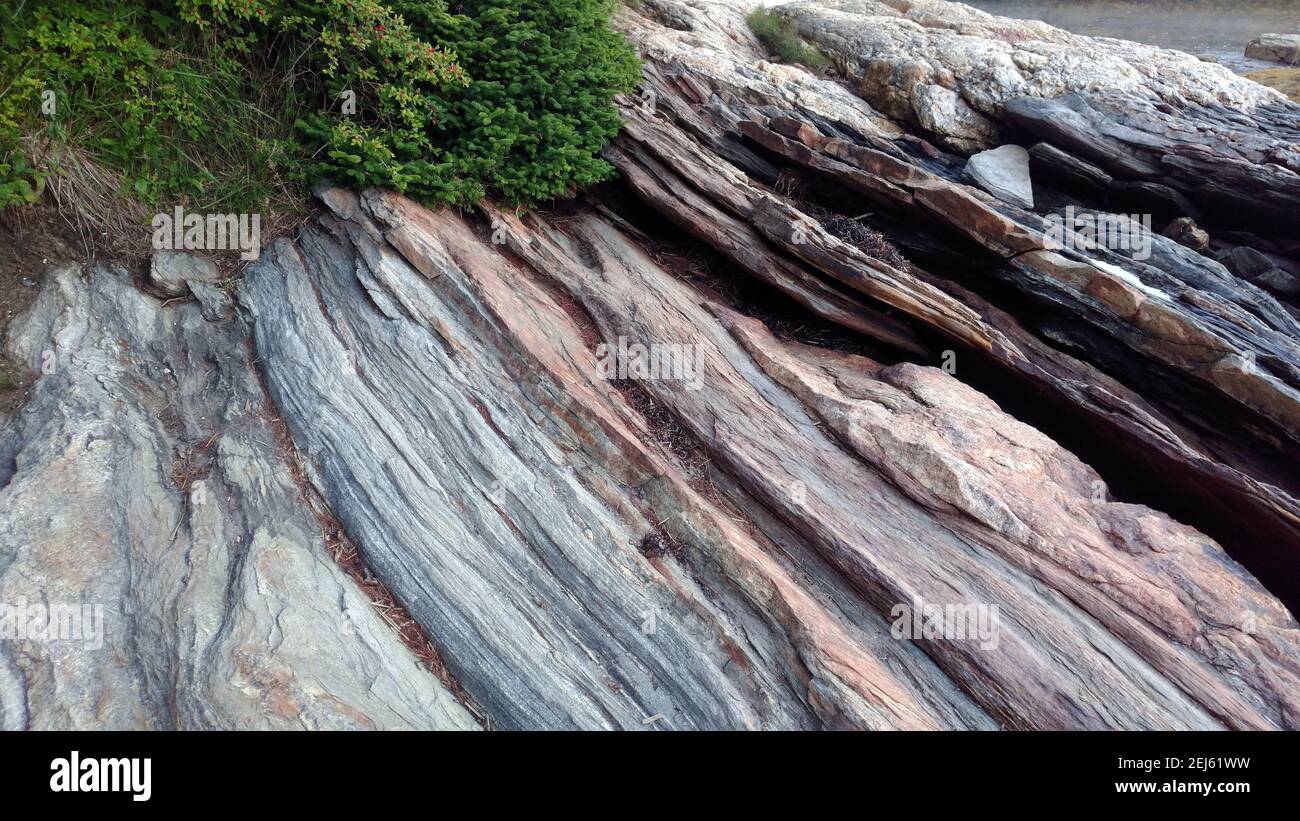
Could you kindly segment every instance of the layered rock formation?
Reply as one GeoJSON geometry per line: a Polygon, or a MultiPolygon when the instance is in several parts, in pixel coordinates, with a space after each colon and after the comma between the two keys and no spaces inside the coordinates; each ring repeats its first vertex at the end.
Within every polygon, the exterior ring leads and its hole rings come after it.
{"type": "Polygon", "coordinates": [[[627,128],[606,153],[620,180],[547,210],[432,213],[391,192],[320,189],[321,212],[231,283],[189,282],[194,301],[155,298],[110,268],[62,269],[11,332],[12,353],[41,375],[28,406],[0,429],[0,599],[104,604],[103,648],[73,641],[0,643],[0,719],[14,727],[864,728],[1300,728],[1300,630],[1294,618],[1300,557],[1300,329],[1293,305],[1230,272],[1213,256],[1247,248],[1285,268],[1300,107],[1191,57],[994,18],[938,1],[796,3],[782,10],[840,66],[837,80],[768,62],[744,25],[745,4],[645,0],[616,19],[646,56],[644,89],[621,101],[627,128]],[[1154,231],[1142,249],[1087,248],[1051,235],[1066,204],[1085,214],[1141,195],[1190,209],[1210,238],[1203,255],[1154,231]],[[1037,212],[1004,203],[965,183],[965,155],[1028,134],[1037,212]],[[1215,210],[1224,190],[1272,217],[1249,230],[1215,210]],[[1089,154],[1044,106],[1072,112],[1106,138],[1089,154]]]}
{"type": "Polygon", "coordinates": [[[124,271],[66,268],[51,273],[35,306],[10,329],[15,358],[41,374],[27,407],[0,432],[0,595],[8,617],[23,612],[28,634],[16,641],[12,620],[0,645],[0,719],[6,729],[470,728],[475,720],[404,644],[330,554],[316,512],[294,480],[295,466],[280,443],[239,322],[205,319],[198,303],[168,305],[134,288],[124,271]],[[38,605],[82,617],[54,634],[30,620],[38,605]]]}
{"type": "Polygon", "coordinates": [[[1037,22],[1007,20],[943,0],[836,0],[796,3],[781,7],[809,40],[836,55],[854,89],[879,110],[901,121],[913,123],[943,146],[967,153],[1018,138],[1047,142],[1101,168],[1122,185],[1111,192],[1116,204],[1142,211],[1187,210],[1177,193],[1236,228],[1295,241],[1295,216],[1300,206],[1300,158],[1294,149],[1300,133],[1293,106],[1281,94],[1189,55],[1111,39],[1079,37],[1037,22]]]}

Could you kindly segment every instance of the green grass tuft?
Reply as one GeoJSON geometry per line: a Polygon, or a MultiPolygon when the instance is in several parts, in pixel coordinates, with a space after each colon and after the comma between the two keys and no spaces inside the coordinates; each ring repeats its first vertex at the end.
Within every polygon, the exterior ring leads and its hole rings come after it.
{"type": "Polygon", "coordinates": [[[813,71],[819,73],[827,69],[830,64],[829,58],[819,50],[804,43],[800,40],[795,22],[783,17],[772,11],[760,6],[747,16],[747,22],[751,30],[768,51],[771,56],[779,62],[791,64],[801,64],[813,71]]]}

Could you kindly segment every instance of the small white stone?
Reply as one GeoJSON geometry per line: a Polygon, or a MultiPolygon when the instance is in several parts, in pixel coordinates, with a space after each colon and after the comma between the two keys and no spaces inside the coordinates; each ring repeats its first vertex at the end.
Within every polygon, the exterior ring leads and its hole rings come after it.
{"type": "Polygon", "coordinates": [[[1024,208],[1033,208],[1034,202],[1029,166],[1029,156],[1027,150],[1017,145],[1006,145],[981,152],[971,157],[965,171],[979,186],[1002,201],[1024,208]]]}

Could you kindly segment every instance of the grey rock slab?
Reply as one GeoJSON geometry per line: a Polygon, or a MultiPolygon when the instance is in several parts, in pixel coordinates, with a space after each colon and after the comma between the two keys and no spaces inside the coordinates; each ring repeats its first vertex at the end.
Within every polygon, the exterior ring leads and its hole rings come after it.
{"type": "Polygon", "coordinates": [[[1248,43],[1245,49],[1245,57],[1271,61],[1292,65],[1300,63],[1300,35],[1292,34],[1266,33],[1248,43]]]}
{"type": "Polygon", "coordinates": [[[63,608],[78,632],[38,633],[0,642],[0,719],[5,725],[39,729],[324,729],[475,728],[475,720],[409,650],[330,555],[317,519],[280,450],[241,327],[236,322],[210,323],[194,303],[166,306],[135,288],[124,271],[66,268],[50,274],[35,305],[12,325],[10,344],[13,357],[41,375],[24,410],[0,426],[0,453],[12,454],[13,471],[0,485],[0,601],[12,609],[44,604],[63,608]]]}
{"type": "Polygon", "coordinates": [[[190,280],[188,284],[190,290],[199,303],[201,312],[205,319],[215,322],[228,320],[234,318],[234,305],[233,301],[227,292],[221,288],[210,283],[190,280]]]}
{"type": "Polygon", "coordinates": [[[1021,146],[1009,144],[977,153],[970,158],[965,169],[967,174],[981,187],[1002,201],[1027,209],[1033,208],[1034,203],[1028,151],[1021,146]]]}
{"type": "Polygon", "coordinates": [[[813,0],[782,4],[773,10],[795,22],[800,36],[820,48],[846,68],[856,91],[878,110],[900,122],[916,123],[946,147],[968,154],[1000,143],[1002,105],[1017,97],[1055,98],[1071,92],[1088,93],[1107,88],[1142,105],[1226,105],[1246,112],[1267,101],[1281,100],[1281,95],[1237,75],[1224,66],[1203,62],[1190,54],[1119,39],[1081,36],[1038,21],[997,16],[945,0],[910,0],[906,3],[875,0],[813,0]]]}
{"type": "MultiPolygon", "coordinates": [[[[484,253],[463,223],[442,216],[454,233],[444,236],[423,230],[427,258],[413,267],[382,239],[382,228],[360,213],[352,222],[330,219],[304,230],[296,243],[277,242],[249,272],[239,294],[254,323],[258,355],[266,364],[270,392],[308,462],[312,479],[381,578],[437,642],[448,667],[498,728],[668,729],[818,726],[811,709],[791,691],[784,665],[767,663],[750,644],[764,645],[759,629],[744,639],[689,580],[668,578],[637,547],[659,520],[638,511],[640,493],[584,454],[584,438],[600,440],[594,420],[569,429],[568,386],[527,359],[529,350],[549,350],[547,340],[514,337],[506,317],[519,316],[531,333],[559,332],[555,309],[537,288],[489,290],[473,276],[516,278],[495,253],[484,257],[491,270],[471,269],[465,258],[484,253]]],[[[355,202],[332,202],[343,213],[357,213],[355,202]]]]}
{"type": "Polygon", "coordinates": [[[1246,246],[1237,246],[1219,253],[1215,258],[1237,277],[1279,295],[1293,298],[1300,295],[1300,278],[1295,271],[1285,269],[1285,259],[1272,257],[1265,253],[1246,246]]]}
{"type": "Polygon", "coordinates": [[[325,196],[333,212],[269,249],[240,290],[277,407],[308,461],[308,474],[380,577],[438,643],[451,672],[498,727],[982,727],[1287,727],[1295,721],[1289,662],[1296,626],[1282,607],[1205,537],[1153,511],[1096,498],[1097,475],[1046,437],[1003,414],[992,402],[933,368],[880,366],[867,360],[779,342],[756,320],[719,306],[659,266],[613,224],[589,211],[553,222],[488,210],[481,219],[429,212],[393,194],[325,196]],[[669,378],[642,380],[639,389],[701,448],[742,503],[725,513],[695,491],[620,391],[600,376],[595,345],[622,339],[648,345],[691,344],[702,358],[698,385],[669,378]],[[959,642],[916,644],[886,638],[896,603],[947,597],[999,608],[1005,619],[998,648],[959,642]],[[1251,635],[1231,623],[1245,601],[1266,627],[1251,635]],[[815,555],[804,570],[779,558],[815,555]]]}

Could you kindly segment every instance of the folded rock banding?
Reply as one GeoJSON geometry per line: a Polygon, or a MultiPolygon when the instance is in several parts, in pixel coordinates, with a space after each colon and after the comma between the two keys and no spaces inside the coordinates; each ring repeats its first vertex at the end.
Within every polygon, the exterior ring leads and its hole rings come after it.
{"type": "Polygon", "coordinates": [[[619,179],[550,209],[431,211],[393,192],[319,187],[320,210],[231,283],[189,283],[196,301],[157,299],[108,266],[62,269],[10,332],[11,353],[40,375],[27,406],[0,426],[0,599],[65,599],[106,604],[104,643],[0,644],[0,720],[13,727],[668,729],[1300,729],[1300,590],[1294,570],[1300,560],[1300,322],[1286,292],[1300,108],[1222,68],[1168,51],[1088,38],[934,1],[792,3],[777,10],[845,70],[837,80],[769,62],[745,25],[743,3],[643,0],[614,21],[644,51],[644,88],[619,100],[626,128],[605,152],[619,179]],[[1180,212],[1179,231],[1158,223],[1143,250],[1081,247],[1048,237],[1065,205],[1098,217],[1143,196],[1180,212]],[[1035,197],[1015,203],[992,197],[964,176],[972,153],[1020,145],[1035,197]],[[653,379],[629,364],[631,350],[663,355],[653,379]],[[1249,196],[1252,228],[1220,215],[1249,196]]]}

